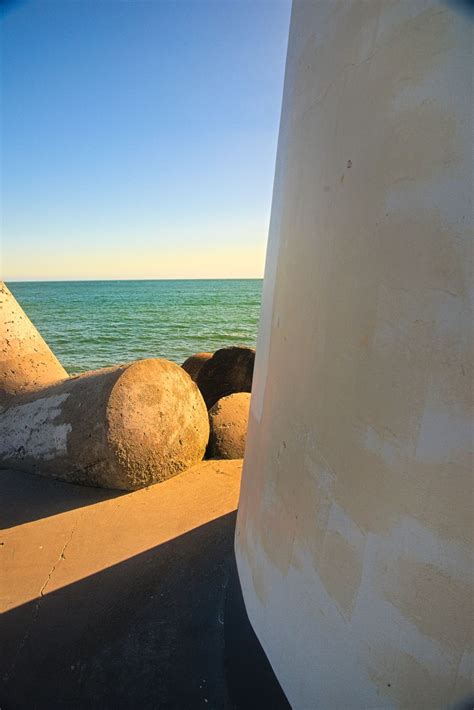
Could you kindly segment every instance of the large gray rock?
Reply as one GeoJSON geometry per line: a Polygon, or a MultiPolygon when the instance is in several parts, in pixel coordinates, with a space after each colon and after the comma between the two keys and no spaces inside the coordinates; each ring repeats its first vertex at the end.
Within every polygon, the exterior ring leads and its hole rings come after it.
{"type": "Polygon", "coordinates": [[[212,357],[202,365],[196,381],[209,410],[220,398],[238,392],[251,392],[255,355],[255,349],[241,346],[235,346],[217,350],[212,357]]]}
{"type": "Polygon", "coordinates": [[[235,393],[219,399],[209,411],[210,431],[208,454],[209,458],[234,459],[244,458],[245,446],[248,422],[251,393],[235,393]]]}
{"type": "Polygon", "coordinates": [[[178,364],[160,359],[148,359],[121,366],[90,372],[15,398],[0,414],[0,468],[14,468],[75,483],[125,490],[135,490],[166,479],[188,468],[202,459],[208,442],[209,426],[207,409],[198,388],[178,364]]]}

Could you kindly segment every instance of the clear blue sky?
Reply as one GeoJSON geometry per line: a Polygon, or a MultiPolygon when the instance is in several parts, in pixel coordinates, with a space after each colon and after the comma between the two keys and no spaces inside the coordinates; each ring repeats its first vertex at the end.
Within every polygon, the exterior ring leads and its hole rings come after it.
{"type": "Polygon", "coordinates": [[[262,275],[271,199],[290,10],[288,0],[233,0],[183,2],[96,0],[35,0],[8,4],[2,15],[2,128],[3,270],[5,279],[229,277],[262,275]]]}

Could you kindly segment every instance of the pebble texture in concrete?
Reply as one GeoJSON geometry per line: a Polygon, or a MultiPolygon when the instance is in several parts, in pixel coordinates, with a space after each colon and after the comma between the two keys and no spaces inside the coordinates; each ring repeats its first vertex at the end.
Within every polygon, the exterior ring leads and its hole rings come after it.
{"type": "Polygon", "coordinates": [[[230,459],[244,458],[251,394],[246,392],[240,392],[222,398],[209,410],[210,432],[208,454],[211,458],[230,459]]]}
{"type": "Polygon", "coordinates": [[[10,402],[16,395],[37,390],[43,387],[67,378],[67,373],[24,312],[4,283],[0,281],[0,407],[4,406],[10,402]]]}

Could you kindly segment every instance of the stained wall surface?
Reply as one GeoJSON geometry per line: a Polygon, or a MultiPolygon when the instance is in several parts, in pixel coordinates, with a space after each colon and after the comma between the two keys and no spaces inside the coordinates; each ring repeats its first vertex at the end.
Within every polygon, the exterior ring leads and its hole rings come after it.
{"type": "Polygon", "coordinates": [[[473,630],[472,546],[473,540],[472,422],[472,142],[472,20],[457,4],[423,1],[295,1],[292,14],[263,301],[236,539],[238,567],[249,617],[293,708],[437,708],[460,702],[472,693],[473,630]]]}

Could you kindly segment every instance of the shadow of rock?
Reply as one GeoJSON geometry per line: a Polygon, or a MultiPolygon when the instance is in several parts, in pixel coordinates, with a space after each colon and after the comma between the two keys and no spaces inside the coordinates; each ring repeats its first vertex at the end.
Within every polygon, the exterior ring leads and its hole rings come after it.
{"type": "Polygon", "coordinates": [[[5,613],[0,623],[2,642],[1,661],[2,677],[1,708],[232,708],[225,680],[224,657],[224,600],[233,548],[235,513],[229,513],[188,533],[80,581],[5,613]]]}
{"type": "Polygon", "coordinates": [[[9,470],[0,470],[0,528],[5,529],[93,504],[109,499],[126,495],[126,492],[87,487],[46,479],[36,475],[9,470]],[[18,486],[23,487],[24,495],[18,496],[18,486]]]}
{"type": "Polygon", "coordinates": [[[276,708],[288,706],[248,620],[236,571],[233,544],[242,460],[228,461],[206,461],[171,479],[146,489],[122,495],[96,489],[87,489],[15,472],[2,472],[0,490],[9,510],[0,548],[0,574],[2,585],[0,627],[0,706],[3,710],[83,708],[276,708]]]}
{"type": "Polygon", "coordinates": [[[233,547],[236,513],[232,512],[141,554],[5,613],[0,623],[2,649],[0,658],[2,677],[0,699],[2,709],[29,709],[81,708],[100,709],[165,708],[276,709],[289,707],[247,618],[236,569],[233,547]]]}

